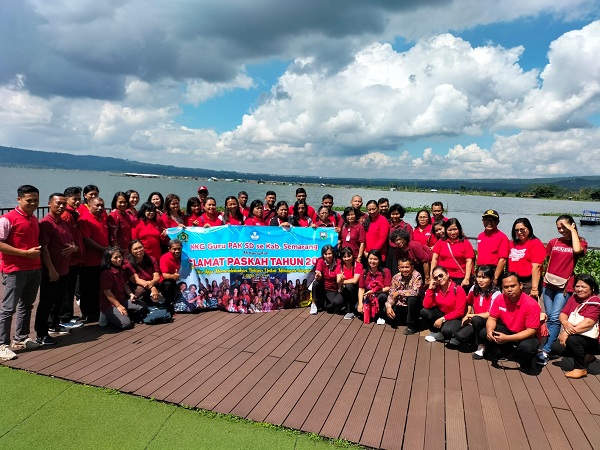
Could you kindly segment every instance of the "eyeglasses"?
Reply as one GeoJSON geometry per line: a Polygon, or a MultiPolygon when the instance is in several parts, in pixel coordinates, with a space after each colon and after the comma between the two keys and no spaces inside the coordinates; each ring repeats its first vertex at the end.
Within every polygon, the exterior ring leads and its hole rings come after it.
{"type": "Polygon", "coordinates": [[[442,274],[434,275],[433,278],[437,280],[438,279],[443,279],[445,275],[446,274],[440,273],[442,274]]]}
{"type": "Polygon", "coordinates": [[[519,229],[514,229],[515,233],[524,233],[528,231],[528,229],[526,228],[517,228],[519,229]]]}

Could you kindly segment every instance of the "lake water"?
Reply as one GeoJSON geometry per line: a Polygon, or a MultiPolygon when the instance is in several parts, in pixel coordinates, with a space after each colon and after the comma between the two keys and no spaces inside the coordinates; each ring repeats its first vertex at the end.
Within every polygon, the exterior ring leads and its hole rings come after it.
{"type": "MultiPolygon", "coordinates": [[[[353,195],[361,195],[365,204],[370,199],[389,198],[390,204],[399,203],[405,206],[417,207],[439,201],[444,203],[448,217],[458,217],[467,235],[474,238],[482,230],[481,215],[487,209],[497,209],[501,217],[499,228],[510,236],[511,225],[517,217],[528,217],[532,223],[536,235],[545,242],[557,235],[555,224],[556,216],[541,216],[542,213],[581,213],[583,209],[600,210],[599,202],[586,202],[505,197],[492,197],[452,194],[431,193],[395,192],[357,188],[305,186],[308,194],[308,203],[314,206],[320,205],[322,196],[327,193],[333,195],[336,206],[348,206],[353,195]]],[[[179,195],[184,206],[189,197],[196,195],[198,186],[203,185],[208,187],[211,196],[215,197],[218,205],[222,207],[226,196],[235,195],[242,190],[248,192],[250,201],[257,198],[263,200],[268,189],[277,192],[278,200],[295,201],[295,190],[297,185],[276,185],[217,181],[161,178],[157,179],[125,177],[121,175],[101,172],[16,168],[0,167],[0,207],[12,207],[15,203],[17,187],[23,184],[31,184],[39,188],[42,200],[55,191],[62,191],[69,186],[83,186],[95,183],[100,189],[101,195],[109,206],[115,192],[121,190],[136,189],[144,201],[150,192],[158,191],[165,195],[171,192],[179,195]]],[[[590,246],[600,247],[600,226],[579,226],[580,234],[586,238],[590,246]]],[[[408,213],[404,219],[414,225],[414,213],[408,213]]],[[[498,190],[502,188],[500,180],[498,190]]]]}

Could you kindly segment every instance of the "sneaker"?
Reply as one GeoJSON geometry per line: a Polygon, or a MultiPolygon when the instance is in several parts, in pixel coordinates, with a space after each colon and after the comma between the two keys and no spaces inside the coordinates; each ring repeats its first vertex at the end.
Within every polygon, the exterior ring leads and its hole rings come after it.
{"type": "Polygon", "coordinates": [[[61,321],[60,326],[69,330],[79,328],[84,326],[84,324],[80,322],[72,321],[68,321],[70,322],[62,322],[61,321]]]}
{"type": "Polygon", "coordinates": [[[105,327],[109,324],[108,323],[106,316],[103,312],[100,312],[100,314],[98,324],[101,327],[105,327]]]}
{"type": "Polygon", "coordinates": [[[536,357],[536,364],[543,366],[545,366],[548,364],[549,360],[548,354],[546,352],[542,351],[538,353],[536,357]]]}
{"type": "Polygon", "coordinates": [[[406,335],[412,335],[418,332],[416,330],[412,328],[407,326],[404,331],[403,334],[406,335]]]}
{"type": "Polygon", "coordinates": [[[474,353],[473,351],[472,358],[475,360],[480,360],[484,359],[485,350],[485,346],[484,345],[480,345],[474,353]]]}
{"type": "Polygon", "coordinates": [[[12,349],[16,349],[33,350],[39,348],[40,344],[39,344],[35,341],[29,338],[24,339],[26,340],[21,341],[13,340],[11,344],[12,349]]]}
{"type": "Polygon", "coordinates": [[[37,343],[41,346],[50,345],[54,345],[57,343],[55,339],[48,335],[41,337],[39,336],[37,337],[36,342],[37,343]]]}
{"type": "Polygon", "coordinates": [[[354,313],[347,313],[346,315],[345,313],[344,319],[347,320],[351,320],[355,317],[354,313]]]}
{"type": "Polygon", "coordinates": [[[425,336],[425,340],[428,342],[432,342],[439,341],[443,340],[444,338],[443,334],[440,332],[435,332],[425,336]]]}
{"type": "Polygon", "coordinates": [[[17,358],[17,355],[10,349],[8,345],[2,344],[4,345],[0,345],[0,361],[8,361],[17,358]]]}
{"type": "Polygon", "coordinates": [[[317,314],[318,310],[317,309],[317,305],[315,303],[311,303],[310,310],[310,314],[313,315],[317,314]]]}
{"type": "Polygon", "coordinates": [[[460,341],[457,341],[459,340],[455,338],[451,338],[448,343],[449,346],[456,346],[456,347],[460,346],[460,341]]]}
{"type": "Polygon", "coordinates": [[[55,327],[49,327],[48,331],[51,333],[61,335],[68,335],[70,332],[71,331],[67,328],[61,325],[59,325],[55,327]]]}
{"type": "Polygon", "coordinates": [[[378,318],[376,322],[377,325],[385,325],[386,323],[385,319],[381,318],[378,318]]]}

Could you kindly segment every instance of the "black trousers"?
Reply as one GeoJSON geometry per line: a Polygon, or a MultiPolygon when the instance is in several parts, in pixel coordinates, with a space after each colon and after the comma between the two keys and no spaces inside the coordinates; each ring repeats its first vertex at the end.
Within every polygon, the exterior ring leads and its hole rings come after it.
{"type": "Polygon", "coordinates": [[[336,314],[340,312],[341,307],[344,303],[344,298],[340,292],[325,290],[324,284],[322,280],[314,280],[312,291],[314,301],[318,309],[327,311],[336,314]]]}
{"type": "Polygon", "coordinates": [[[487,341],[485,335],[482,340],[480,336],[481,330],[485,331],[487,319],[480,316],[472,316],[470,324],[463,326],[456,332],[455,336],[458,341],[465,343],[474,342],[478,345],[481,344],[485,344],[487,341]]]}
{"type": "Polygon", "coordinates": [[[392,309],[395,315],[395,319],[391,319],[387,314],[385,304],[387,297],[383,302],[379,299],[380,314],[385,319],[387,323],[393,326],[404,324],[410,328],[417,329],[419,324],[420,312],[422,308],[422,299],[417,296],[406,297],[406,306],[400,305],[394,305],[392,309]]]}
{"type": "Polygon", "coordinates": [[[99,302],[100,278],[101,266],[83,266],[80,271],[80,309],[83,316],[87,317],[88,321],[93,322],[98,320],[99,316],[99,302]]]}
{"type": "MultiPolygon", "coordinates": [[[[515,349],[515,357],[522,367],[528,368],[532,365],[533,358],[537,353],[540,343],[539,339],[536,336],[519,341],[508,342],[508,343],[499,345],[492,341],[487,340],[487,331],[485,327],[480,331],[479,336],[481,342],[486,342],[486,351],[491,353],[493,355],[499,351],[505,354],[509,354],[511,350],[515,349]]],[[[496,326],[495,331],[509,335],[517,334],[510,330],[498,319],[496,326]]]]}
{"type": "Polygon", "coordinates": [[[79,277],[81,266],[78,264],[69,267],[69,272],[67,275],[67,286],[64,297],[62,301],[61,307],[58,313],[61,322],[68,322],[74,317],[74,301],[77,283],[79,277]]]}
{"type": "Polygon", "coordinates": [[[573,357],[574,363],[574,367],[577,369],[585,369],[584,359],[587,354],[594,355],[598,354],[600,350],[598,339],[594,339],[586,336],[576,334],[574,335],[568,335],[566,342],[566,347],[561,345],[559,341],[557,340],[552,344],[551,351],[554,354],[573,357]]]}
{"type": "Polygon", "coordinates": [[[437,320],[445,315],[439,308],[435,307],[430,309],[426,308],[422,308],[420,312],[420,316],[426,324],[431,332],[440,332],[444,335],[444,339],[448,340],[452,338],[461,326],[461,320],[457,319],[449,320],[443,323],[441,328],[435,328],[434,324],[437,320]]]}
{"type": "Polygon", "coordinates": [[[356,313],[356,307],[358,300],[358,285],[354,284],[348,284],[343,287],[341,294],[347,307],[347,313],[356,313]]]}
{"type": "Polygon", "coordinates": [[[49,325],[56,327],[59,323],[59,317],[58,313],[61,307],[67,289],[68,275],[61,276],[55,281],[51,281],[47,270],[43,267],[42,274],[42,278],[40,286],[39,302],[37,307],[34,327],[38,337],[43,337],[48,335],[49,325]],[[51,323],[49,323],[49,319],[52,315],[51,323]]]}

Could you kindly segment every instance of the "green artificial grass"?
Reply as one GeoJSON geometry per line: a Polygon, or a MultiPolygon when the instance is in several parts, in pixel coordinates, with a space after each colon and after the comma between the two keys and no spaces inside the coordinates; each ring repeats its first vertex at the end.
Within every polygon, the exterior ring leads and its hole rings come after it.
{"type": "Polygon", "coordinates": [[[345,442],[324,439],[317,436],[270,425],[254,423],[246,420],[205,411],[192,410],[139,397],[119,393],[115,391],[73,383],[0,366],[0,384],[3,388],[2,406],[0,410],[0,448],[21,449],[129,449],[271,449],[316,449],[348,447],[360,448],[345,442]]]}

